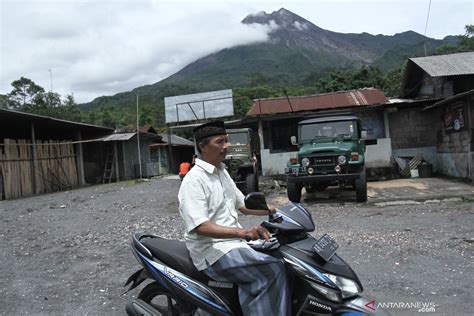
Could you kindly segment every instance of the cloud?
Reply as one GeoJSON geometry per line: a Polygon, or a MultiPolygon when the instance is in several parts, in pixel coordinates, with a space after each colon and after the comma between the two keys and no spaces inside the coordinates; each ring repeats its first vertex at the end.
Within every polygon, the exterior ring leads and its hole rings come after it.
{"type": "Polygon", "coordinates": [[[297,21],[296,21],[293,23],[296,28],[301,31],[307,30],[309,27],[307,23],[301,23],[297,21]]]}
{"type": "MultiPolygon", "coordinates": [[[[270,31],[280,27],[274,22],[259,27],[244,25],[239,22],[250,13],[254,12],[258,15],[284,7],[322,28],[338,32],[382,34],[388,35],[411,30],[424,34],[427,9],[427,3],[419,1],[370,0],[360,1],[338,0],[325,1],[315,0],[280,1],[276,0],[208,0],[204,1],[178,0],[78,0],[0,0],[0,93],[7,93],[11,91],[10,83],[22,76],[29,78],[49,91],[51,85],[49,69],[52,69],[53,89],[64,96],[73,91],[77,102],[87,102],[96,97],[130,90],[140,86],[157,82],[176,72],[189,63],[208,54],[229,47],[266,40],[270,31]]],[[[464,33],[464,25],[472,23],[472,0],[438,0],[432,2],[427,36],[441,38],[448,34],[456,35],[464,33]]],[[[295,27],[305,28],[306,24],[295,24],[295,27]]]]}
{"type": "Polygon", "coordinates": [[[49,90],[50,86],[50,75],[48,69],[52,69],[53,88],[63,95],[73,92],[77,101],[86,102],[95,97],[130,90],[138,86],[157,82],[174,73],[192,61],[224,48],[266,40],[270,27],[242,25],[229,9],[203,10],[199,5],[163,3],[156,1],[118,2],[78,2],[58,1],[51,5],[28,1],[26,2],[7,2],[3,4],[1,32],[1,63],[2,71],[0,92],[5,93],[11,91],[10,83],[24,75],[49,90]]]}

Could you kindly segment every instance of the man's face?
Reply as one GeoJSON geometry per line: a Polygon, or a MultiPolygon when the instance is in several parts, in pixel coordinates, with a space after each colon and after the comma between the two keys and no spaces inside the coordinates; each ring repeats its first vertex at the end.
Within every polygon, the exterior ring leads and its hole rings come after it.
{"type": "Polygon", "coordinates": [[[201,145],[201,152],[203,159],[209,162],[214,163],[218,163],[222,162],[225,158],[227,152],[228,144],[228,140],[227,135],[217,135],[219,136],[214,136],[210,139],[209,143],[205,145],[201,145]]]}

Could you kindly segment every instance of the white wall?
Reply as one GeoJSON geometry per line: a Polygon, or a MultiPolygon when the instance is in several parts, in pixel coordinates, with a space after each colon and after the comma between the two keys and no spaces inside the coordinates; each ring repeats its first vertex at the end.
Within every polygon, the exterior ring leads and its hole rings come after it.
{"type": "Polygon", "coordinates": [[[365,156],[366,162],[365,164],[367,168],[386,167],[390,167],[391,165],[392,150],[391,145],[391,138],[377,138],[377,144],[373,145],[366,145],[366,151],[365,156]]]}
{"type": "Polygon", "coordinates": [[[297,151],[292,152],[276,153],[270,154],[269,149],[261,149],[260,153],[261,157],[260,156],[262,167],[262,175],[266,176],[280,174],[285,174],[284,170],[287,165],[287,163],[291,157],[297,157],[297,151]]]}

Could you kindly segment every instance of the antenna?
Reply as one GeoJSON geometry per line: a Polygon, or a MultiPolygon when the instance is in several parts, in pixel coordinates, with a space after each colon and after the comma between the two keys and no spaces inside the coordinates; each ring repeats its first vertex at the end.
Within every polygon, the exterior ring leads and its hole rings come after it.
{"type": "Polygon", "coordinates": [[[424,50],[425,56],[427,56],[426,43],[426,36],[428,24],[430,13],[431,4],[431,0],[429,0],[429,5],[428,10],[427,17],[425,25],[424,38],[425,36],[424,41],[424,50]]]}

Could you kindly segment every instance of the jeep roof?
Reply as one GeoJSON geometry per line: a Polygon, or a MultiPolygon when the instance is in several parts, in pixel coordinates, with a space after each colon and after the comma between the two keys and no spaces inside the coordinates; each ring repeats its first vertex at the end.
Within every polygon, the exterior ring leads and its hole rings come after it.
{"type": "Polygon", "coordinates": [[[330,122],[337,121],[356,120],[360,120],[358,117],[354,116],[330,116],[326,117],[320,117],[309,119],[304,120],[299,122],[298,124],[309,124],[313,123],[330,122]]]}

